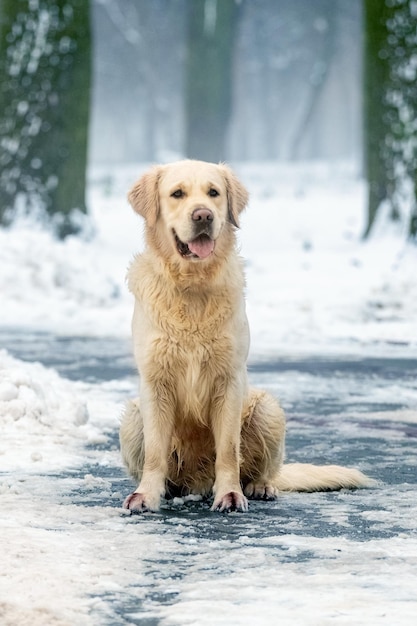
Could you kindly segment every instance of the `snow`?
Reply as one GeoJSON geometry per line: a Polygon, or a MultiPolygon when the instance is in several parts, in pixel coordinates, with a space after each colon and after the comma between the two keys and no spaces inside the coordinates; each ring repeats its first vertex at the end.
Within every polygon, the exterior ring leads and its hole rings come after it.
{"type": "MultiPolygon", "coordinates": [[[[416,608],[415,582],[417,570],[416,499],[408,482],[384,486],[383,499],[378,489],[359,494],[292,495],[276,503],[253,505],[247,515],[213,516],[200,501],[176,499],[166,513],[128,517],[119,507],[131,484],[124,474],[118,450],[117,432],[124,401],[136,393],[135,379],[100,382],[71,381],[39,363],[21,361],[0,349],[0,550],[0,623],[21,626],[158,623],[166,625],[285,624],[414,624],[416,608]],[[314,531],[320,518],[337,530],[325,537],[314,531]],[[371,527],[380,529],[371,538],[366,534],[371,527]]],[[[363,243],[365,186],[352,167],[341,164],[284,165],[271,164],[235,166],[251,193],[250,205],[243,218],[239,241],[247,266],[247,304],[252,336],[252,360],[341,354],[353,361],[377,356],[415,360],[417,349],[417,248],[382,220],[373,238],[363,243]]],[[[62,336],[128,338],[133,301],[124,283],[127,265],[142,245],[140,220],[127,205],[126,192],[146,166],[141,165],[91,171],[89,194],[93,229],[82,236],[58,242],[48,230],[26,217],[7,230],[0,230],[1,327],[25,331],[49,331],[62,336]]],[[[403,471],[415,482],[416,465],[407,433],[417,425],[417,390],[414,381],[335,373],[326,383],[308,373],[288,372],[279,374],[257,373],[257,383],[282,396],[286,410],[298,405],[301,387],[306,401],[332,394],[343,406],[343,415],[329,414],[324,426],[325,438],[315,449],[316,455],[341,456],[355,438],[371,442],[381,471],[403,471]],[[331,432],[343,433],[342,442],[332,439],[331,432]],[[386,411],[377,407],[399,403],[386,411]]],[[[314,439],[319,420],[304,424],[301,410],[290,424],[292,435],[314,439]]],[[[374,459],[358,457],[362,469],[377,472],[374,459]]]]}
{"type": "MultiPolygon", "coordinates": [[[[361,241],[365,218],[365,184],[348,165],[296,166],[265,164],[261,166],[239,165],[235,168],[251,192],[250,204],[242,219],[242,229],[239,234],[241,252],[247,263],[247,308],[251,328],[253,353],[278,352],[282,349],[323,351],[330,350],[346,351],[393,346],[403,346],[414,352],[417,346],[417,279],[415,271],[417,248],[405,242],[404,234],[384,224],[377,225],[377,235],[366,242],[361,241]]],[[[128,264],[142,245],[142,223],[127,204],[126,192],[144,169],[144,165],[121,167],[110,172],[98,169],[92,172],[89,199],[94,228],[85,238],[71,237],[60,243],[30,219],[22,219],[11,229],[0,232],[0,288],[2,295],[1,324],[51,330],[59,334],[125,336],[129,335],[132,301],[124,280],[128,264]]]]}
{"type": "Polygon", "coordinates": [[[91,424],[87,403],[83,397],[82,390],[75,387],[73,383],[60,377],[53,369],[47,369],[39,363],[24,363],[12,357],[3,349],[0,353],[0,416],[2,428],[2,438],[0,442],[0,469],[7,472],[26,471],[34,471],[39,472],[60,470],[81,462],[85,462],[85,446],[106,442],[106,425],[103,416],[97,425],[91,424]],[[16,449],[20,451],[17,456],[16,449]]]}

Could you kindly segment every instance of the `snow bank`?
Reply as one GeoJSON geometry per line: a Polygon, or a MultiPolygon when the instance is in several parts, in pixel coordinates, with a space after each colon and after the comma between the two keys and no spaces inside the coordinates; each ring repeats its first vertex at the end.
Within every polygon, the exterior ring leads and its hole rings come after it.
{"type": "MultiPolygon", "coordinates": [[[[94,400],[83,386],[61,378],[56,372],[37,363],[25,363],[12,357],[4,349],[0,353],[0,421],[2,436],[0,442],[0,470],[10,473],[23,469],[27,472],[41,472],[55,470],[85,462],[88,457],[84,448],[89,444],[104,443],[111,425],[116,428],[118,412],[113,403],[113,424],[100,414],[100,409],[94,405],[94,400]],[[90,419],[90,402],[94,415],[94,420],[90,419]]],[[[0,484],[0,490],[7,490],[10,483],[6,481],[0,484]]]]}
{"type": "Polygon", "coordinates": [[[241,234],[242,252],[247,260],[247,300],[252,338],[252,350],[256,353],[273,353],[280,350],[321,352],[332,350],[342,352],[382,349],[417,347],[417,247],[405,242],[403,236],[387,223],[379,224],[376,236],[365,242],[361,239],[365,224],[366,185],[347,169],[322,165],[303,176],[302,170],[292,167],[270,167],[261,177],[249,168],[241,173],[248,187],[254,191],[250,205],[244,217],[241,234]]]}
{"type": "MultiPolygon", "coordinates": [[[[242,219],[242,229],[239,234],[241,252],[247,263],[247,305],[252,337],[252,354],[277,353],[282,350],[318,352],[334,350],[339,352],[402,349],[417,349],[417,247],[406,244],[402,235],[383,222],[379,223],[375,237],[365,243],[361,239],[364,226],[366,188],[352,168],[336,165],[308,165],[259,164],[235,166],[236,170],[250,191],[250,204],[242,219]]],[[[89,199],[93,236],[88,238],[72,237],[61,243],[29,220],[22,220],[6,231],[0,229],[0,288],[2,295],[1,324],[47,330],[60,334],[126,336],[130,334],[132,300],[125,283],[126,270],[134,254],[142,249],[142,221],[127,204],[126,192],[146,166],[116,168],[111,173],[96,168],[90,176],[89,199]]]]}
{"type": "Polygon", "coordinates": [[[75,237],[69,237],[63,242],[57,241],[51,233],[25,220],[18,223],[8,230],[0,230],[0,288],[2,295],[1,324],[50,330],[62,334],[92,334],[105,331],[113,327],[120,328],[119,317],[123,317],[125,310],[122,294],[124,272],[121,267],[119,277],[107,268],[103,260],[108,251],[99,254],[100,244],[98,240],[88,241],[75,237]]]}

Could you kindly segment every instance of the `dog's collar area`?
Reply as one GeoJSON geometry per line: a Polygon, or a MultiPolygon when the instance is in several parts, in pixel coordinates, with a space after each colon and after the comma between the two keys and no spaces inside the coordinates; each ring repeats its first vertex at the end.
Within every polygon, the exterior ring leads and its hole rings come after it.
{"type": "Polygon", "coordinates": [[[179,253],[183,258],[192,259],[204,259],[209,257],[212,253],[214,249],[215,243],[208,235],[203,233],[188,243],[182,242],[174,230],[173,230],[176,246],[179,253]]]}

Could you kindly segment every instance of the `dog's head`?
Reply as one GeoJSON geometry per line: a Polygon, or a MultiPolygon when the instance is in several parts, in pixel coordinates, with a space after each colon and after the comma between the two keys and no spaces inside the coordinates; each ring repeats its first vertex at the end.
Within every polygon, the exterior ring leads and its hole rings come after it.
{"type": "Polygon", "coordinates": [[[246,205],[248,198],[246,190],[229,167],[200,161],[187,160],[165,165],[156,166],[142,176],[129,193],[128,199],[135,211],[145,218],[148,236],[165,256],[177,255],[187,261],[202,261],[211,259],[215,254],[216,248],[223,235],[230,235],[239,224],[239,215],[246,205]]]}

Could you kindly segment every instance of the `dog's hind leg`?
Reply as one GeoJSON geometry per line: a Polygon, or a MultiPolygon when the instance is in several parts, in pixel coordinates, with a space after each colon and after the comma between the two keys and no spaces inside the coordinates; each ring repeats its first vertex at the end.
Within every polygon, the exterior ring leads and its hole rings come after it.
{"type": "Polygon", "coordinates": [[[256,390],[251,390],[247,407],[244,413],[241,434],[241,480],[245,495],[250,498],[263,499],[273,499],[282,491],[290,491],[307,492],[333,490],[344,488],[350,489],[374,486],[376,482],[357,470],[336,465],[318,466],[300,463],[283,464],[285,451],[285,416],[277,401],[269,394],[256,390]]]}
{"type": "Polygon", "coordinates": [[[251,388],[242,418],[240,454],[241,452],[240,476],[245,495],[250,498],[261,499],[274,499],[278,494],[277,481],[283,462],[285,450],[285,416],[283,411],[276,399],[266,392],[251,388]]]}

